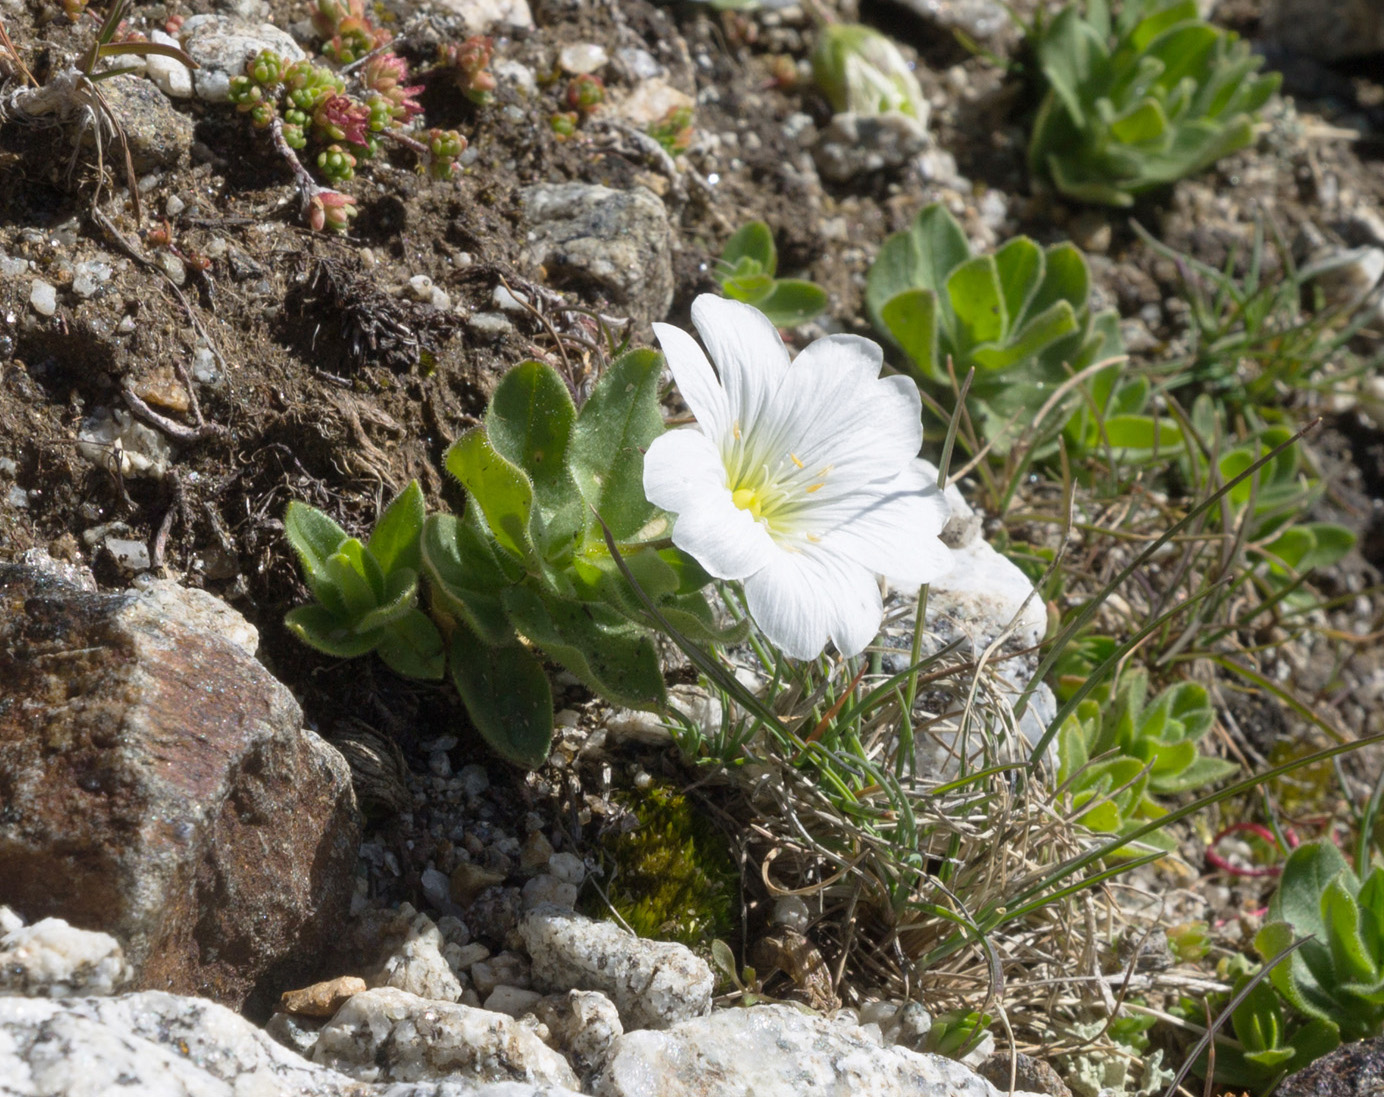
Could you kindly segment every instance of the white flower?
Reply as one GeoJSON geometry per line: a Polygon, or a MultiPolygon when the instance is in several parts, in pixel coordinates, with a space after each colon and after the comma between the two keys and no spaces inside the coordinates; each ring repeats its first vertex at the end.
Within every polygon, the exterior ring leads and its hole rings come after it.
{"type": "Polygon", "coordinates": [[[652,442],[644,461],[644,487],[649,501],[676,515],[671,539],[718,579],[742,580],[750,614],[770,641],[792,658],[815,658],[830,639],[843,654],[856,655],[877,635],[883,614],[876,574],[913,589],[949,570],[952,557],[938,536],[948,517],[948,506],[918,455],[922,439],[920,398],[913,382],[902,376],[879,377],[883,354],[875,342],[844,334],[816,340],[792,360],[773,326],[760,311],[738,302],[702,294],[692,305],[692,317],[718,371],[687,332],[666,324],[653,325],[677,384],[698,425],[665,433],[652,442]]]}

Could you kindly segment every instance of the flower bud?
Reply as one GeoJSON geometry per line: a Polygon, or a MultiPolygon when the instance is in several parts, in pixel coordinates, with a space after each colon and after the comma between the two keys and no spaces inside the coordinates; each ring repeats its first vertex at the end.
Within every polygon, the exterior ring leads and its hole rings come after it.
{"type": "Polygon", "coordinates": [[[811,59],[814,78],[835,111],[872,115],[896,110],[925,122],[929,108],[916,78],[898,49],[889,38],[867,26],[856,24],[831,24],[821,28],[811,59]]]}

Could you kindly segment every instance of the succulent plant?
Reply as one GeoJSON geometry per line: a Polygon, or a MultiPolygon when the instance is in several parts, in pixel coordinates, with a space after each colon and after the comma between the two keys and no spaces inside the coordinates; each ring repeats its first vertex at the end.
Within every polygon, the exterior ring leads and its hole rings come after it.
{"type": "Polygon", "coordinates": [[[1252,142],[1254,114],[1278,88],[1278,74],[1256,75],[1262,63],[1234,33],[1216,28],[1199,18],[1196,0],[1128,0],[1113,23],[1107,0],[1087,0],[1084,18],[1073,2],[1033,34],[1034,50],[1048,86],[1036,118],[1029,146],[1030,173],[1049,180],[1064,195],[1082,201],[1119,207],[1131,206],[1137,195],[1194,174],[1252,142]]]}
{"type": "MultiPolygon", "coordinates": [[[[959,380],[976,368],[969,396],[974,418],[997,452],[1005,452],[1041,405],[1072,375],[1123,351],[1114,311],[1092,314],[1089,304],[1090,275],[1081,251],[1066,243],[1043,249],[1028,237],[1013,238],[992,255],[973,255],[964,231],[942,204],[924,207],[909,228],[888,237],[867,277],[866,303],[875,325],[906,353],[918,379],[948,393],[953,389],[948,362],[959,380]]],[[[1107,415],[1139,409],[1146,395],[1143,387],[1117,386],[1120,370],[1115,365],[1093,373],[1083,390],[1071,392],[1066,429],[1069,441],[1085,447],[1095,443],[1099,428],[1089,409],[1094,406],[1107,415]]]]}

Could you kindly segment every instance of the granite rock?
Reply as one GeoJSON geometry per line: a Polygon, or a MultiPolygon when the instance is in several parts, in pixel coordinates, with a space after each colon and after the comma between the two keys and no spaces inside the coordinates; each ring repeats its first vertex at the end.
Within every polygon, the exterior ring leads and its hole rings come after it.
{"type": "Polygon", "coordinates": [[[7,683],[0,714],[0,898],[31,923],[52,916],[117,938],[134,972],[134,986],[197,993],[239,1006],[261,980],[270,994],[298,982],[346,915],[360,828],[345,761],[303,724],[293,697],[248,653],[254,631],[213,596],[163,583],[112,595],[85,592],[54,575],[23,565],[0,565],[0,681],[7,683]]]}
{"type": "Polygon", "coordinates": [[[590,1089],[598,1097],[737,1097],[752,1092],[757,1097],[950,1097],[997,1097],[998,1090],[966,1067],[942,1056],[880,1046],[866,1030],[780,1005],[763,1005],[741,1010],[723,1010],[706,1017],[681,1022],[667,1030],[629,1032],[614,1041],[606,1066],[590,1089]]]}
{"type": "Polygon", "coordinates": [[[458,1004],[433,1001],[390,988],[378,988],[352,997],[320,1032],[311,1054],[312,1061],[363,1081],[463,1081],[477,1083],[506,1081],[577,1088],[577,1079],[564,1058],[548,1047],[528,1028],[506,1015],[458,1004]]]}
{"type": "Polygon", "coordinates": [[[532,960],[532,978],[535,989],[559,992],[574,989],[601,991],[616,1005],[624,1029],[662,1028],[709,1012],[715,980],[706,962],[682,945],[637,938],[612,923],[593,921],[568,909],[541,906],[525,916],[519,928],[532,960]]]}
{"type": "Polygon", "coordinates": [[[131,972],[118,942],[108,934],[77,929],[58,918],[46,918],[31,926],[18,926],[0,935],[0,996],[57,998],[114,994],[129,981],[131,972]]]}

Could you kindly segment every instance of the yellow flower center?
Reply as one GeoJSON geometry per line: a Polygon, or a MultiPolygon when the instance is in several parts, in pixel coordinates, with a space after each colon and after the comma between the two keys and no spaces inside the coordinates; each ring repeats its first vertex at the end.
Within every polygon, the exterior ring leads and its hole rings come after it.
{"type": "Polygon", "coordinates": [[[757,521],[763,517],[764,501],[759,491],[752,488],[740,488],[732,492],[732,500],[736,507],[743,510],[748,510],[757,521]]]}

